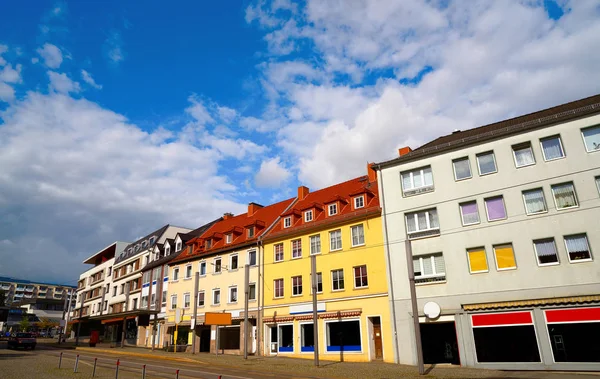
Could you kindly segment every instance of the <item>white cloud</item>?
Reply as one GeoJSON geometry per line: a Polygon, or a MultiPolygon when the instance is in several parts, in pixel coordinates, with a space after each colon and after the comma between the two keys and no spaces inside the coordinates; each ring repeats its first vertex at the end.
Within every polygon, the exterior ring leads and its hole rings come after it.
{"type": "Polygon", "coordinates": [[[255,183],[257,187],[268,187],[275,188],[281,186],[291,175],[290,171],[283,166],[280,161],[280,157],[275,157],[263,161],[258,172],[255,176],[255,183]]]}
{"type": "Polygon", "coordinates": [[[37,64],[39,62],[39,58],[35,57],[31,58],[31,63],[33,64],[37,64]]]}
{"type": "Polygon", "coordinates": [[[59,68],[62,63],[63,59],[62,53],[60,49],[56,46],[49,43],[45,43],[42,47],[37,49],[38,54],[43,58],[46,65],[50,68],[56,69],[59,68]]]}
{"type": "Polygon", "coordinates": [[[19,83],[22,81],[21,76],[22,64],[17,64],[14,70],[11,64],[9,64],[4,66],[4,68],[0,72],[0,81],[8,83],[19,83]]]}
{"type": "Polygon", "coordinates": [[[65,94],[70,93],[78,93],[81,89],[79,83],[72,80],[64,73],[59,73],[52,71],[47,72],[50,81],[49,86],[50,90],[65,94]]]}
{"type": "Polygon", "coordinates": [[[2,54],[8,51],[8,46],[6,45],[0,44],[0,66],[2,66],[6,64],[6,60],[2,57],[2,54]]]}
{"type": "Polygon", "coordinates": [[[93,78],[90,73],[85,70],[82,69],[81,72],[81,76],[83,80],[91,86],[96,89],[102,89],[102,85],[97,84],[93,78]]]}
{"type": "Polygon", "coordinates": [[[198,99],[194,94],[187,99],[192,104],[184,110],[195,119],[199,123],[203,125],[205,124],[214,122],[214,120],[207,109],[202,101],[198,99]]]}
{"type": "Polygon", "coordinates": [[[118,64],[125,59],[125,55],[123,49],[123,43],[121,35],[118,31],[112,31],[109,35],[107,39],[105,40],[105,44],[106,54],[110,62],[114,64],[118,64]]]}
{"type": "Polygon", "coordinates": [[[235,120],[237,117],[237,111],[234,109],[228,107],[222,106],[218,106],[217,109],[220,118],[224,123],[228,124],[235,120]]]}
{"type": "Polygon", "coordinates": [[[12,86],[9,85],[3,82],[0,82],[0,101],[8,102],[12,101],[15,97],[15,92],[12,86]]]}

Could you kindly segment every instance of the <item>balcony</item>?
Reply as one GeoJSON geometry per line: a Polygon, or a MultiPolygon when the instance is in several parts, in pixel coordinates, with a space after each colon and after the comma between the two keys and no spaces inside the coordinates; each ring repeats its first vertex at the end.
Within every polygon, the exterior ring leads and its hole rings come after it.
{"type": "Polygon", "coordinates": [[[16,290],[19,291],[23,291],[25,290],[25,286],[19,285],[17,285],[16,290]]]}
{"type": "Polygon", "coordinates": [[[8,283],[3,283],[1,284],[0,285],[0,289],[6,291],[11,289],[12,285],[8,283]]]}
{"type": "Polygon", "coordinates": [[[64,297],[63,296],[62,293],[54,293],[53,297],[56,299],[60,299],[64,297]]]}
{"type": "Polygon", "coordinates": [[[32,293],[34,291],[35,287],[33,286],[28,286],[25,288],[25,292],[29,292],[32,293]]]}
{"type": "Polygon", "coordinates": [[[24,298],[29,298],[27,299],[32,298],[33,298],[33,294],[26,294],[25,293],[24,298]]]}
{"type": "Polygon", "coordinates": [[[16,298],[20,298],[19,299],[23,297],[25,295],[22,293],[15,293],[14,297],[16,298]]]}

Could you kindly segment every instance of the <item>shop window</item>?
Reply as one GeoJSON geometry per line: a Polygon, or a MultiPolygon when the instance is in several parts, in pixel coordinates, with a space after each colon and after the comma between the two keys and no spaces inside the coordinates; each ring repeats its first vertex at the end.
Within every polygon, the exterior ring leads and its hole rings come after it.
{"type": "Polygon", "coordinates": [[[293,325],[278,325],[279,346],[278,351],[281,352],[290,352],[290,353],[294,351],[294,329],[293,325]]]}
{"type": "Polygon", "coordinates": [[[219,348],[225,350],[236,350],[240,349],[240,326],[231,326],[229,327],[219,327],[219,348]]]}
{"type": "Polygon", "coordinates": [[[600,344],[591,342],[600,335],[600,307],[583,308],[559,309],[546,310],[545,313],[549,337],[555,362],[571,362],[575,363],[579,362],[584,363],[600,362],[600,344]]]}
{"type": "Polygon", "coordinates": [[[310,324],[300,324],[301,338],[301,352],[314,352],[314,327],[312,323],[310,324]]]}
{"type": "Polygon", "coordinates": [[[360,332],[360,321],[356,320],[351,320],[349,321],[344,321],[326,322],[326,346],[327,352],[362,352],[360,332]]]}

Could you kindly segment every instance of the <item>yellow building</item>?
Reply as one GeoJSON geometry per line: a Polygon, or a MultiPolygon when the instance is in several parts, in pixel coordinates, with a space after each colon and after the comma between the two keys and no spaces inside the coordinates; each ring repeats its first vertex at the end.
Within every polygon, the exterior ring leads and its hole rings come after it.
{"type": "Polygon", "coordinates": [[[265,354],[309,358],[314,357],[313,312],[311,288],[311,255],[316,255],[318,313],[318,342],[320,359],[327,360],[362,361],[381,360],[393,362],[393,338],[388,298],[388,286],[376,176],[370,169],[368,175],[310,193],[307,187],[299,187],[297,200],[289,210],[283,213],[270,232],[263,237],[264,272],[264,292],[263,325],[265,354]]]}

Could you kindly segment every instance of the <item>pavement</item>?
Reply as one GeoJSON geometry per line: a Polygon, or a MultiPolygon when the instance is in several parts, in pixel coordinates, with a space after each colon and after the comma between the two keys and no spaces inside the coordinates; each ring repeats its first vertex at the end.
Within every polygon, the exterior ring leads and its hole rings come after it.
{"type": "MultiPolygon", "coordinates": [[[[179,370],[179,378],[218,379],[271,379],[275,378],[290,379],[368,379],[419,378],[416,367],[377,362],[363,363],[339,362],[322,362],[321,367],[314,367],[312,360],[275,357],[250,357],[246,360],[239,356],[205,354],[169,353],[132,347],[120,348],[105,348],[73,347],[68,344],[59,346],[54,343],[39,343],[36,351],[4,350],[4,344],[0,344],[0,378],[5,379],[36,378],[73,378],[90,377],[96,362],[96,378],[115,378],[116,364],[119,359],[119,379],[142,378],[142,367],[146,367],[146,379],[177,378],[176,370],[179,370]],[[73,372],[77,353],[79,356],[78,373],[73,372]],[[62,352],[62,368],[58,369],[58,360],[62,352]]],[[[520,372],[508,372],[440,365],[435,367],[427,365],[425,378],[538,378],[561,379],[591,379],[600,378],[600,373],[520,372]]]]}

